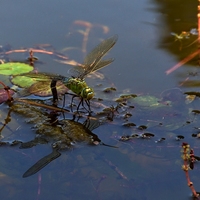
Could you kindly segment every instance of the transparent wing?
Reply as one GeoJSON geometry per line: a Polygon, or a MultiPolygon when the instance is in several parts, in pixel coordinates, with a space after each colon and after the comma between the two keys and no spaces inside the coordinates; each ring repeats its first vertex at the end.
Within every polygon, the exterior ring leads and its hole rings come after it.
{"type": "Polygon", "coordinates": [[[107,39],[106,39],[103,41],[92,50],[85,58],[83,63],[84,71],[80,76],[80,78],[83,78],[90,73],[100,69],[101,68],[109,64],[113,61],[112,59],[104,61],[100,61],[105,54],[114,46],[117,41],[118,37],[119,36],[115,35],[111,37],[107,39]],[[100,65],[97,64],[101,63],[100,64],[100,65]]]}
{"type": "Polygon", "coordinates": [[[111,59],[105,60],[100,61],[95,67],[92,71],[93,72],[94,72],[108,65],[115,60],[112,58],[111,59]]]}
{"type": "MultiPolygon", "coordinates": [[[[95,67],[96,68],[91,71],[94,72],[108,65],[115,60],[111,58],[112,59],[104,60],[100,61],[95,67]]],[[[83,75],[83,72],[85,75],[85,71],[84,68],[80,66],[76,66],[76,70],[72,69],[73,70],[72,77],[83,77],[81,78],[85,77],[83,75]]]]}
{"type": "Polygon", "coordinates": [[[39,81],[46,81],[50,79],[63,80],[67,77],[65,77],[60,75],[50,74],[52,73],[47,73],[37,72],[39,73],[33,72],[28,72],[30,73],[25,73],[14,76],[12,77],[23,76],[24,76],[37,79],[39,81]]]}
{"type": "Polygon", "coordinates": [[[11,81],[13,84],[25,89],[23,89],[17,92],[21,96],[27,96],[31,94],[35,94],[37,96],[43,96],[41,97],[51,96],[52,94],[52,89],[51,84],[54,79],[56,82],[55,84],[60,94],[62,93],[64,93],[60,91],[67,88],[64,86],[64,82],[67,82],[69,78],[70,77],[65,77],[60,75],[48,73],[44,73],[40,72],[38,73],[32,72],[28,72],[30,73],[25,73],[17,75],[12,77],[11,81]]]}

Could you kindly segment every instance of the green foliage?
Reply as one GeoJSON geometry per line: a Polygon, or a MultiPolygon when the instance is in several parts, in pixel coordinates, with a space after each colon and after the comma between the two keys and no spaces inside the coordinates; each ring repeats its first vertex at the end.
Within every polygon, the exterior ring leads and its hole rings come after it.
{"type": "Polygon", "coordinates": [[[33,67],[29,65],[24,63],[14,62],[10,62],[2,64],[0,66],[0,74],[5,75],[15,75],[23,73],[25,73],[29,72],[33,70],[33,67]]]}
{"type": "Polygon", "coordinates": [[[18,86],[22,88],[30,87],[31,85],[37,82],[37,79],[28,77],[23,75],[18,75],[20,76],[16,76],[11,79],[11,81],[13,84],[18,86]]]}

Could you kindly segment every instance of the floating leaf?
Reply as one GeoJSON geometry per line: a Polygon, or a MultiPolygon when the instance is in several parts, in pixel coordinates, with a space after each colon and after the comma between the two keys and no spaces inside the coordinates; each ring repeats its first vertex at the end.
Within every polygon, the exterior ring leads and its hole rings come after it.
{"type": "Polygon", "coordinates": [[[144,133],[140,136],[143,138],[149,138],[154,137],[154,134],[150,133],[144,133]]]}
{"type": "Polygon", "coordinates": [[[10,63],[5,63],[0,65],[0,74],[5,75],[15,75],[23,73],[25,73],[29,72],[33,70],[33,67],[29,65],[24,63],[14,62],[8,62],[10,63]]]}
{"type": "Polygon", "coordinates": [[[11,81],[13,84],[18,86],[22,88],[29,87],[34,84],[37,80],[35,80],[32,78],[20,75],[18,76],[16,76],[11,79],[11,81]]]}
{"type": "Polygon", "coordinates": [[[200,110],[192,110],[192,112],[196,114],[200,114],[200,110]]]}
{"type": "Polygon", "coordinates": [[[131,122],[127,122],[129,123],[124,123],[121,125],[128,127],[132,127],[137,125],[131,122]]]}
{"type": "Polygon", "coordinates": [[[103,91],[107,93],[114,91],[116,91],[116,88],[112,87],[108,88],[105,88],[103,91]]]}
{"type": "Polygon", "coordinates": [[[51,81],[51,80],[49,76],[42,73],[28,73],[24,74],[15,76],[11,79],[11,81],[13,84],[23,88],[25,87],[29,87],[38,81],[49,81],[47,82],[51,81]]]}
{"type": "Polygon", "coordinates": [[[122,141],[127,141],[131,139],[132,137],[128,135],[124,136],[121,136],[119,140],[122,141]]]}
{"type": "MultiPolygon", "coordinates": [[[[4,89],[0,89],[0,104],[7,101],[8,99],[8,95],[6,90],[4,89]]],[[[14,91],[13,90],[9,90],[10,95],[11,97],[14,93],[14,91]]]]}
{"type": "Polygon", "coordinates": [[[125,119],[126,119],[132,116],[132,114],[131,113],[127,113],[122,117],[125,119]]]}
{"type": "Polygon", "coordinates": [[[184,94],[190,95],[194,95],[198,97],[200,97],[200,92],[190,91],[192,92],[185,92],[184,94]]]}
{"type": "Polygon", "coordinates": [[[183,137],[185,136],[179,135],[177,137],[176,135],[176,140],[179,141],[185,138],[183,137]]]}
{"type": "Polygon", "coordinates": [[[143,125],[141,125],[137,128],[140,130],[144,130],[147,129],[147,126],[143,125]]]}

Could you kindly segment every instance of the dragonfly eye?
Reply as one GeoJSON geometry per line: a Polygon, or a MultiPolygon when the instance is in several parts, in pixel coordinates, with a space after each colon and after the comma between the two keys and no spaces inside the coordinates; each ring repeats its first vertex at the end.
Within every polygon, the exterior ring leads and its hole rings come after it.
{"type": "Polygon", "coordinates": [[[94,96],[94,92],[92,88],[88,87],[84,88],[81,92],[81,96],[85,99],[89,100],[93,98],[94,96]]]}

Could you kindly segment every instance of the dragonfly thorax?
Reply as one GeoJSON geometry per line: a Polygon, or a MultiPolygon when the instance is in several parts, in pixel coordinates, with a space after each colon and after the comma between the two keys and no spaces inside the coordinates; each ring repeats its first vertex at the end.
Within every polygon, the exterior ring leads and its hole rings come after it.
{"type": "Polygon", "coordinates": [[[68,79],[66,83],[65,82],[66,87],[79,96],[87,100],[89,100],[93,98],[94,94],[94,92],[92,88],[88,87],[88,86],[85,81],[79,78],[72,78],[68,79]]]}

